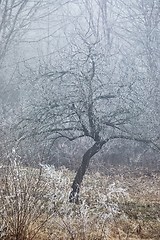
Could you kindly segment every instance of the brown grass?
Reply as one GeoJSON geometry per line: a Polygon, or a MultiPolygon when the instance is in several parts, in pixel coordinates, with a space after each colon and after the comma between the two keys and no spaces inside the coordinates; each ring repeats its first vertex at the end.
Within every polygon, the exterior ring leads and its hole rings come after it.
{"type": "Polygon", "coordinates": [[[68,196],[74,173],[64,168],[56,170],[52,167],[43,166],[41,169],[23,168],[19,163],[13,162],[8,166],[1,168],[0,183],[0,237],[4,240],[99,240],[126,240],[151,239],[160,240],[160,175],[158,172],[149,174],[138,170],[134,172],[128,172],[121,170],[110,176],[103,176],[99,173],[89,174],[85,177],[81,191],[81,204],[77,205],[68,203],[68,196]]]}

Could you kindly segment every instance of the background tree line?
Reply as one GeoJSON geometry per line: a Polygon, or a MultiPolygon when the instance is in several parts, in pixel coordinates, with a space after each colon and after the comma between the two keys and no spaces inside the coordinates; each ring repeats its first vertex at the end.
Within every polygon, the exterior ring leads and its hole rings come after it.
{"type": "Polygon", "coordinates": [[[97,153],[93,159],[95,166],[115,164],[143,165],[150,167],[159,168],[159,154],[160,110],[159,106],[160,94],[160,86],[159,81],[160,65],[160,2],[156,0],[145,1],[141,0],[133,0],[128,3],[122,0],[72,0],[42,1],[2,0],[0,5],[0,97],[1,127],[0,131],[1,139],[0,145],[1,159],[5,161],[12,156],[14,151],[19,159],[26,163],[36,164],[41,161],[59,166],[64,164],[75,169],[79,169],[79,174],[76,181],[80,184],[91,157],[97,153]],[[80,166],[82,156],[84,160],[80,166]]]}

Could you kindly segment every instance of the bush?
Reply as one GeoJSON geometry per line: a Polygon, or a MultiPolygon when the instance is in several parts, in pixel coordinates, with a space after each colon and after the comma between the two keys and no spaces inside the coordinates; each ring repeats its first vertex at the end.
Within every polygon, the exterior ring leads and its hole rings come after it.
{"type": "Polygon", "coordinates": [[[5,239],[28,240],[34,239],[41,231],[51,216],[45,213],[45,209],[48,202],[46,196],[48,192],[48,186],[47,182],[43,181],[42,173],[42,169],[38,169],[24,168],[16,161],[11,161],[9,165],[2,168],[1,181],[0,207],[1,223],[1,238],[5,239]]]}

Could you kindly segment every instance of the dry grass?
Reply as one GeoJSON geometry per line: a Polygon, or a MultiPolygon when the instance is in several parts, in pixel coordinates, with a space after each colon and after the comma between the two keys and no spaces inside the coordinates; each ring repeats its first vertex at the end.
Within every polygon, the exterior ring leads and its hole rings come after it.
{"type": "Polygon", "coordinates": [[[75,205],[68,202],[68,196],[74,173],[64,168],[57,170],[52,167],[42,165],[41,169],[24,168],[15,161],[12,161],[10,165],[1,168],[0,181],[0,238],[6,240],[87,240],[112,240],[151,239],[160,240],[160,173],[145,174],[139,171],[129,173],[122,171],[114,173],[110,176],[103,176],[99,173],[89,174],[85,177],[81,191],[81,204],[75,205]]]}

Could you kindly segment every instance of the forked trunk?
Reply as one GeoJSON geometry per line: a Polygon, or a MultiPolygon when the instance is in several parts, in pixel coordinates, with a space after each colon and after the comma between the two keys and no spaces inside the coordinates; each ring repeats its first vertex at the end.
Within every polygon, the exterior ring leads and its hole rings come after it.
{"type": "Polygon", "coordinates": [[[78,205],[79,199],[79,193],[81,184],[86,171],[89,165],[89,162],[93,155],[94,156],[100,150],[105,143],[105,141],[98,141],[100,142],[96,142],[92,147],[87,150],[83,156],[82,162],[77,172],[74,180],[72,186],[72,190],[69,197],[69,201],[73,203],[77,203],[78,205]]]}

